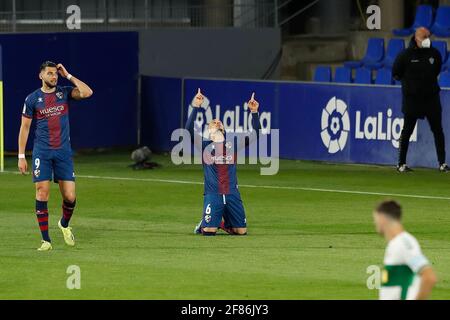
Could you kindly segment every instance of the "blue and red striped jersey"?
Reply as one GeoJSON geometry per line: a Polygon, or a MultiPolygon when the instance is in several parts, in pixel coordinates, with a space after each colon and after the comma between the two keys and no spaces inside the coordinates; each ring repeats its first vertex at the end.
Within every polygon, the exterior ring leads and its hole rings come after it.
{"type": "MultiPolygon", "coordinates": [[[[237,169],[237,151],[245,147],[250,143],[249,139],[245,141],[244,145],[238,145],[237,138],[232,141],[228,141],[225,136],[225,142],[219,143],[215,143],[210,140],[203,140],[201,145],[202,155],[202,161],[204,176],[204,194],[230,194],[238,192],[237,169]]],[[[191,139],[194,141],[195,130],[194,123],[200,108],[194,108],[187,121],[185,128],[189,130],[191,134],[191,139]]],[[[252,117],[253,137],[257,138],[259,134],[260,124],[258,113],[252,113],[252,117]]]]}
{"type": "Polygon", "coordinates": [[[53,93],[44,93],[40,88],[26,97],[23,108],[22,115],[36,121],[36,127],[34,143],[34,148],[38,148],[42,150],[64,149],[71,150],[70,141],[69,110],[69,102],[72,98],[71,93],[74,87],[70,86],[63,87],[57,86],[53,93]]]}

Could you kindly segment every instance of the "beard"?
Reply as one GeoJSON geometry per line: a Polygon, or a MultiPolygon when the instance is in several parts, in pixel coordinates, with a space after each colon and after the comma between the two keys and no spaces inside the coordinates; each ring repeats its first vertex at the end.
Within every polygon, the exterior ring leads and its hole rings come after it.
{"type": "Polygon", "coordinates": [[[46,81],[44,80],[45,85],[50,88],[55,88],[57,84],[57,82],[55,82],[55,84],[50,83],[52,82],[46,81]]]}

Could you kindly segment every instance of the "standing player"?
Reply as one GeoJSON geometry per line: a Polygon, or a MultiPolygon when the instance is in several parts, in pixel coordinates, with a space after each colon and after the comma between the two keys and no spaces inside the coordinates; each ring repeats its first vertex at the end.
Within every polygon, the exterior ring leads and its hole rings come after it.
{"type": "Polygon", "coordinates": [[[47,203],[49,198],[50,182],[52,180],[59,184],[59,188],[63,199],[62,210],[62,217],[57,224],[62,232],[67,245],[74,246],[75,242],[71,229],[68,225],[74,210],[76,202],[75,187],[75,179],[69,133],[69,103],[70,99],[81,100],[89,97],[94,93],[85,83],[68,73],[63,65],[48,61],[41,64],[39,77],[42,81],[42,87],[28,95],[25,101],[22,113],[21,127],[18,140],[19,150],[18,159],[18,167],[21,173],[25,174],[28,170],[28,165],[25,155],[25,151],[32,119],[36,119],[36,128],[32,158],[33,176],[36,192],[36,213],[42,237],[42,242],[39,251],[47,251],[52,249],[51,241],[48,230],[48,210],[47,203]],[[57,86],[58,74],[67,79],[75,86],[57,86]]]}
{"type": "Polygon", "coordinates": [[[402,208],[396,201],[384,201],[376,207],[373,214],[377,232],[381,234],[388,242],[384,259],[384,266],[382,282],[382,286],[380,290],[380,300],[420,300],[427,299],[430,295],[433,287],[437,280],[434,272],[428,260],[422,253],[418,242],[412,235],[405,231],[401,223],[402,208]]]}
{"type": "MultiPolygon", "coordinates": [[[[260,127],[260,124],[258,112],[259,104],[254,98],[254,92],[248,104],[251,113],[253,130],[250,139],[246,139],[242,146],[235,141],[228,141],[226,138],[224,127],[221,121],[217,119],[213,120],[208,124],[209,140],[203,141],[200,146],[202,151],[202,160],[204,175],[204,196],[203,217],[201,223],[196,230],[206,236],[214,236],[220,226],[226,233],[237,235],[246,235],[247,231],[246,218],[244,209],[238,188],[236,169],[237,156],[235,151],[240,149],[248,145],[250,140],[258,136],[260,127]],[[230,145],[234,143],[234,148],[230,145]]],[[[191,137],[195,142],[194,122],[204,98],[199,88],[198,92],[194,99],[193,110],[186,123],[186,128],[191,132],[191,137]]]]}

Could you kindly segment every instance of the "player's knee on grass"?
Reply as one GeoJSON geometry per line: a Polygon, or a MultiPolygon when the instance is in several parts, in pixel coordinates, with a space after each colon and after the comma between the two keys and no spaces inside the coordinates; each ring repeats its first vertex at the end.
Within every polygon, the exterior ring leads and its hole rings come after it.
{"type": "Polygon", "coordinates": [[[203,228],[202,230],[202,234],[205,236],[212,236],[216,235],[217,231],[217,228],[203,228]]]}
{"type": "Polygon", "coordinates": [[[247,228],[233,228],[233,230],[234,234],[239,235],[246,235],[247,233],[247,228]]]}

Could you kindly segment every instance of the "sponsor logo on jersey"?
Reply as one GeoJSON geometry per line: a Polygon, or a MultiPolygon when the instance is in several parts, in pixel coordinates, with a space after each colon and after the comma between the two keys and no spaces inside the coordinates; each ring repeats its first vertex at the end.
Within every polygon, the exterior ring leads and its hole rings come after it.
{"type": "Polygon", "coordinates": [[[209,165],[214,164],[235,164],[235,157],[232,155],[215,155],[209,154],[205,152],[204,156],[204,160],[205,164],[209,165]]]}
{"type": "Polygon", "coordinates": [[[38,115],[41,117],[39,118],[47,117],[45,118],[56,116],[58,116],[62,114],[66,111],[66,106],[64,105],[58,105],[60,106],[55,106],[49,107],[42,109],[38,110],[38,115]]]}

